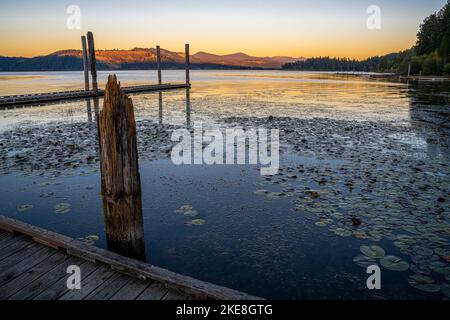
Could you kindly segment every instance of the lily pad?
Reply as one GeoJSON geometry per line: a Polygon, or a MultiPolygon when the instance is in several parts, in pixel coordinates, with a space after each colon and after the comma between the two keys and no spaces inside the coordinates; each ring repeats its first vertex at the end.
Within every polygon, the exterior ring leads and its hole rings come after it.
{"type": "Polygon", "coordinates": [[[433,255],[433,250],[430,249],[425,247],[419,246],[413,246],[413,249],[416,254],[425,256],[429,256],[433,255]]]}
{"type": "Polygon", "coordinates": [[[186,223],[186,224],[190,226],[201,226],[205,224],[206,222],[206,220],[202,219],[195,219],[193,220],[186,223]]]}
{"type": "Polygon", "coordinates": [[[99,240],[99,236],[97,235],[89,235],[85,237],[86,240],[91,241],[97,241],[99,240]]]}
{"type": "Polygon", "coordinates": [[[385,251],[384,249],[380,247],[375,245],[370,245],[372,246],[362,246],[360,247],[360,251],[365,255],[372,258],[377,258],[375,259],[381,258],[385,256],[385,251]]]}
{"type": "Polygon", "coordinates": [[[413,287],[417,289],[425,292],[434,293],[438,292],[442,289],[441,288],[438,284],[436,284],[435,280],[427,276],[421,275],[413,275],[408,278],[408,283],[413,287]]]}
{"type": "Polygon", "coordinates": [[[190,210],[183,213],[183,214],[188,217],[194,217],[198,215],[199,214],[197,210],[190,210]]]}
{"type": "Polygon", "coordinates": [[[336,228],[334,231],[335,234],[342,237],[348,237],[352,235],[352,232],[348,230],[346,230],[342,228],[336,228]]]}
{"type": "Polygon", "coordinates": [[[353,260],[355,264],[363,268],[366,268],[370,266],[378,264],[377,263],[377,261],[375,259],[368,257],[364,255],[360,255],[356,257],[353,260]]]}
{"type": "Polygon", "coordinates": [[[20,212],[24,212],[29,210],[33,208],[33,205],[32,205],[26,204],[28,205],[21,205],[16,208],[17,211],[20,212]]]}
{"type": "Polygon", "coordinates": [[[54,195],[53,192],[47,192],[49,193],[44,193],[39,196],[42,198],[48,198],[54,195]]]}
{"type": "Polygon", "coordinates": [[[394,271],[405,271],[409,269],[409,264],[405,261],[398,257],[389,255],[382,258],[381,257],[380,263],[383,267],[389,270],[394,271]]]}
{"type": "Polygon", "coordinates": [[[193,210],[193,206],[188,204],[186,205],[184,205],[179,208],[175,210],[175,213],[183,213],[183,214],[188,211],[193,210]]]}
{"type": "Polygon", "coordinates": [[[269,191],[262,189],[261,190],[257,190],[253,193],[256,195],[265,195],[269,193],[269,191]]]}
{"type": "Polygon", "coordinates": [[[319,221],[315,223],[315,225],[321,227],[325,227],[329,225],[334,221],[330,219],[322,219],[320,220],[319,221]]]}
{"type": "Polygon", "coordinates": [[[55,213],[64,214],[69,213],[71,209],[71,205],[68,203],[61,203],[54,206],[55,212],[55,213]]]}
{"type": "Polygon", "coordinates": [[[443,259],[448,262],[450,262],[450,250],[442,248],[437,248],[433,251],[443,259]]]}
{"type": "Polygon", "coordinates": [[[423,275],[429,275],[431,274],[431,270],[427,267],[425,265],[411,264],[410,267],[411,271],[416,274],[423,275]]]}
{"type": "Polygon", "coordinates": [[[450,266],[447,264],[443,262],[439,261],[435,261],[431,263],[430,264],[429,266],[432,271],[445,275],[450,275],[450,266]]]}
{"type": "Polygon", "coordinates": [[[280,192],[271,192],[267,194],[266,193],[266,197],[269,199],[273,200],[277,200],[283,198],[284,198],[288,195],[286,193],[280,192]]]}

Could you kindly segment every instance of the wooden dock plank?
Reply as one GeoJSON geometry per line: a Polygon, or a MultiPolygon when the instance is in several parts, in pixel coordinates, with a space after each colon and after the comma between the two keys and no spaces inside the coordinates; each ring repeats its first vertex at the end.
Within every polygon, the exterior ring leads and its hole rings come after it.
{"type": "Polygon", "coordinates": [[[133,300],[137,298],[148,286],[152,284],[152,280],[146,280],[148,281],[132,278],[117,292],[109,299],[112,300],[133,300]]]}
{"type": "Polygon", "coordinates": [[[82,265],[84,261],[75,257],[68,256],[67,259],[53,269],[48,272],[29,284],[25,286],[13,295],[9,297],[9,300],[30,300],[42,293],[45,290],[62,278],[66,279],[67,275],[66,271],[69,265],[82,265]]]}
{"type": "Polygon", "coordinates": [[[44,260],[40,263],[36,265],[11,281],[1,287],[0,288],[0,300],[4,300],[11,296],[21,289],[29,284],[41,276],[54,268],[68,258],[63,252],[57,252],[57,253],[44,260]]]}
{"type": "Polygon", "coordinates": [[[166,295],[161,299],[164,300],[168,300],[172,301],[179,300],[188,300],[188,297],[184,294],[179,293],[174,291],[168,291],[166,295]]]}
{"type": "Polygon", "coordinates": [[[84,279],[82,281],[82,285],[80,290],[70,290],[65,294],[58,299],[62,300],[82,300],[92,292],[98,287],[114,275],[116,274],[110,267],[105,265],[101,265],[100,267],[84,279]]]}
{"type": "Polygon", "coordinates": [[[117,273],[103,283],[87,296],[84,300],[108,300],[124,286],[130,279],[130,277],[119,273],[117,273]]]}
{"type": "Polygon", "coordinates": [[[39,251],[45,250],[43,249],[45,248],[37,244],[30,244],[30,245],[15,253],[2,260],[0,264],[0,273],[1,273],[27,258],[28,257],[39,251]]]}
{"type": "Polygon", "coordinates": [[[9,237],[6,237],[1,240],[0,241],[0,249],[2,249],[7,247],[13,244],[17,244],[18,242],[22,242],[22,239],[26,239],[26,237],[22,235],[18,236],[15,236],[13,235],[11,233],[9,237]]]}
{"type": "Polygon", "coordinates": [[[165,286],[158,282],[154,282],[143,291],[136,299],[137,300],[160,300],[167,294],[168,290],[165,286]]]}
{"type": "MultiPolygon", "coordinates": [[[[99,298],[101,294],[105,298],[117,299],[121,296],[127,296],[131,299],[163,299],[166,295],[166,299],[192,299],[261,300],[261,298],[252,296],[229,288],[219,286],[198,280],[138,261],[114,253],[56,233],[9,218],[0,215],[0,229],[28,236],[23,240],[32,243],[0,261],[0,287],[13,280],[45,259],[57,252],[61,252],[82,262],[81,264],[82,290],[69,290],[66,285],[67,275],[60,266],[53,268],[60,273],[49,272],[33,282],[26,285],[26,289],[17,288],[17,293],[12,296],[17,298],[21,295],[38,300],[63,299],[83,299],[89,296],[99,298]],[[118,277],[111,280],[111,286],[109,280],[114,274],[118,277]],[[47,283],[43,282],[46,277],[51,280],[47,283]],[[32,288],[38,288],[38,293],[33,292],[32,288]],[[48,245],[59,249],[49,249],[48,245]],[[131,284],[130,278],[137,282],[131,284]],[[136,288],[136,292],[131,291],[132,287],[136,288]],[[96,288],[105,288],[105,292],[96,288]]],[[[0,254],[4,251],[0,249],[0,254]]]]}
{"type": "MultiPolygon", "coordinates": [[[[24,95],[4,96],[0,98],[0,107],[26,104],[43,102],[47,102],[68,100],[100,97],[104,96],[104,90],[99,89],[97,95],[92,91],[77,90],[71,91],[55,92],[24,95]]],[[[147,85],[123,87],[122,90],[127,94],[146,92],[180,89],[188,87],[185,83],[178,83],[174,84],[168,83],[166,84],[147,85]]]]}
{"type": "MultiPolygon", "coordinates": [[[[69,292],[66,282],[67,282],[67,274],[64,274],[64,276],[33,298],[33,300],[57,300],[62,296],[69,292]]],[[[86,261],[80,265],[81,271],[81,280],[83,284],[85,278],[89,276],[92,273],[100,267],[95,264],[86,261]]]]}
{"type": "Polygon", "coordinates": [[[22,236],[20,237],[13,237],[9,239],[7,243],[5,243],[5,246],[1,248],[0,257],[0,261],[10,256],[28,246],[33,244],[24,237],[22,236]]]}
{"type": "Polygon", "coordinates": [[[37,264],[51,256],[55,254],[56,250],[50,248],[42,247],[42,249],[33,254],[34,255],[29,256],[18,263],[14,265],[0,273],[0,289],[5,284],[19,276],[23,273],[32,268],[37,264]]]}
{"type": "Polygon", "coordinates": [[[0,231],[0,241],[4,239],[5,238],[12,236],[13,235],[5,231],[1,230],[0,231]]]}

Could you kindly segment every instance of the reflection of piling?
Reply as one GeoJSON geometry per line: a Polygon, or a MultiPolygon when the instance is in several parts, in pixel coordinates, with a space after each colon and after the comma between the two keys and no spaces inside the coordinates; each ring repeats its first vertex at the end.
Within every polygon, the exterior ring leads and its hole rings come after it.
{"type": "Polygon", "coordinates": [[[163,102],[162,93],[163,92],[159,91],[159,124],[161,125],[163,122],[163,102]]]}
{"type": "Polygon", "coordinates": [[[160,45],[156,46],[156,58],[157,68],[158,84],[161,85],[162,83],[161,65],[161,58],[160,45]]]}
{"type": "Polygon", "coordinates": [[[186,89],[186,123],[188,128],[190,128],[191,124],[191,112],[190,95],[190,90],[188,86],[186,89]]]}
{"type": "Polygon", "coordinates": [[[86,98],[86,102],[87,112],[88,122],[92,122],[92,111],[90,98],[86,98]]]}
{"type": "Polygon", "coordinates": [[[99,136],[102,190],[106,234],[109,249],[118,253],[141,260],[145,259],[145,252],[140,179],[138,164],[137,142],[136,135],[136,127],[132,100],[123,93],[115,76],[109,76],[104,99],[104,104],[99,116],[99,136]]]}
{"type": "Polygon", "coordinates": [[[97,96],[93,98],[94,106],[94,111],[95,119],[96,123],[98,123],[99,113],[99,99],[97,96]]]}
{"type": "Polygon", "coordinates": [[[186,85],[189,86],[190,82],[190,70],[189,72],[190,66],[190,59],[189,48],[189,44],[185,44],[185,60],[186,78],[186,85]]]}
{"type": "Polygon", "coordinates": [[[87,49],[86,37],[84,36],[81,37],[82,45],[83,65],[84,71],[84,75],[85,91],[89,91],[90,90],[89,79],[89,62],[88,58],[87,49]]]}
{"type": "Polygon", "coordinates": [[[92,85],[93,91],[96,95],[97,94],[98,90],[97,78],[96,63],[96,58],[95,51],[94,40],[92,32],[88,32],[87,35],[88,46],[89,54],[89,60],[91,72],[92,80],[92,85]]]}

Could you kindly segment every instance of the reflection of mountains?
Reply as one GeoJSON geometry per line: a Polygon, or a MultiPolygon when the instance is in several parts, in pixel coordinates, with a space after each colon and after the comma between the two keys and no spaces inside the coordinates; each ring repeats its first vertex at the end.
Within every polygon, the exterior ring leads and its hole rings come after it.
{"type": "Polygon", "coordinates": [[[435,157],[441,155],[446,159],[450,159],[450,84],[446,83],[422,83],[410,85],[408,92],[410,99],[410,121],[414,130],[427,141],[428,147],[428,156],[435,157]]]}

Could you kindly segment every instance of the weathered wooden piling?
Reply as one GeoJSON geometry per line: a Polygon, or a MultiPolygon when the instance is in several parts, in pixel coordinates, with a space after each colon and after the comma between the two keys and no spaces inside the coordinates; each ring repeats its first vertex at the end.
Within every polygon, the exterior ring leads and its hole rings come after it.
{"type": "Polygon", "coordinates": [[[94,93],[97,94],[98,90],[97,78],[96,63],[96,58],[95,51],[94,40],[92,32],[88,32],[87,35],[88,46],[89,54],[89,60],[92,79],[92,88],[94,93]]]}
{"type": "MultiPolygon", "coordinates": [[[[81,36],[82,48],[83,63],[84,75],[84,79],[85,91],[89,91],[90,90],[89,77],[89,62],[87,50],[87,41],[85,36],[81,36]]],[[[91,104],[90,98],[86,98],[87,113],[88,117],[88,121],[90,122],[92,121],[91,104]]]]}
{"type": "Polygon", "coordinates": [[[84,73],[84,77],[85,83],[84,81],[85,87],[85,91],[89,91],[90,90],[89,79],[89,63],[87,51],[87,45],[86,38],[85,36],[81,36],[82,46],[83,63],[84,73]]]}
{"type": "Polygon", "coordinates": [[[158,80],[158,84],[161,85],[162,83],[161,65],[161,58],[160,45],[156,46],[156,58],[157,68],[158,80]]]}
{"type": "Polygon", "coordinates": [[[109,249],[123,255],[141,260],[145,259],[145,252],[141,194],[141,185],[138,164],[138,158],[135,119],[132,100],[122,91],[115,75],[109,75],[106,87],[103,108],[100,112],[98,125],[99,129],[100,160],[101,168],[103,205],[107,240],[109,249]]]}
{"type": "Polygon", "coordinates": [[[185,44],[185,60],[186,78],[186,85],[188,85],[189,87],[190,81],[190,71],[189,73],[190,65],[190,55],[189,50],[190,48],[189,44],[185,44]]]}

